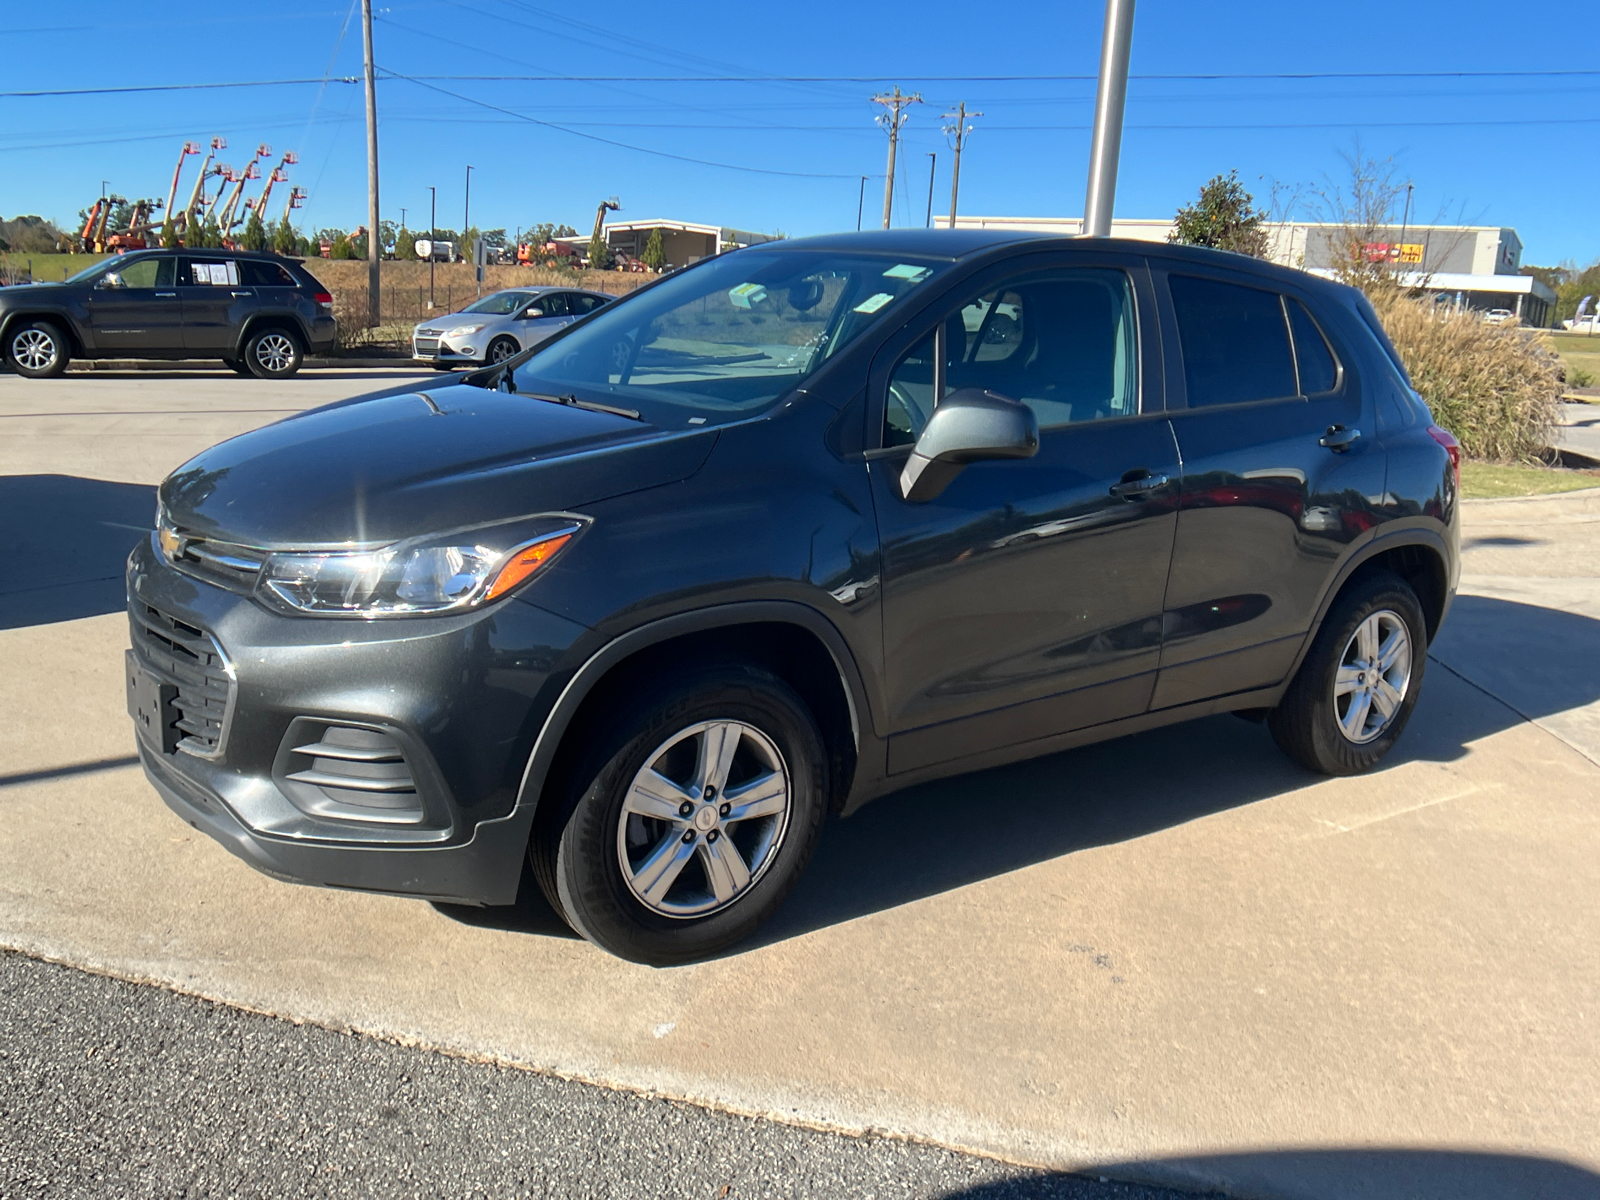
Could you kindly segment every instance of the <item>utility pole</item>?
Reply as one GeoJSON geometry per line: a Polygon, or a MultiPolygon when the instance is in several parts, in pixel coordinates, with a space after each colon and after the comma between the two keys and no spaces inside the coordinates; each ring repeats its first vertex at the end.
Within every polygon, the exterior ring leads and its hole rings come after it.
{"type": "Polygon", "coordinates": [[[935,180],[936,162],[936,152],[927,152],[930,159],[930,180],[929,184],[927,210],[925,218],[925,228],[931,228],[931,213],[933,201],[933,189],[935,180]]]}
{"type": "MultiPolygon", "coordinates": [[[[1400,247],[1397,253],[1396,261],[1403,267],[1404,249],[1406,236],[1408,230],[1409,214],[1414,186],[1414,182],[1408,182],[1404,209],[1403,214],[1400,247]]],[[[1418,263],[1419,269],[1422,264],[1418,263]]]]}
{"type": "Polygon", "coordinates": [[[1088,176],[1083,235],[1105,237],[1110,236],[1128,79],[1134,0],[1107,0],[1088,176]]]}
{"type": "Polygon", "coordinates": [[[436,186],[430,186],[430,234],[429,261],[430,265],[429,278],[429,298],[428,307],[431,312],[435,307],[434,287],[435,269],[435,258],[434,241],[437,236],[436,207],[436,186]]]}
{"type": "Polygon", "coordinates": [[[401,210],[402,216],[401,227],[402,229],[406,228],[406,216],[408,209],[402,206],[401,210]]]}
{"type": "MultiPolygon", "coordinates": [[[[470,226],[470,177],[474,166],[466,165],[466,177],[464,211],[464,217],[461,238],[464,243],[467,231],[470,226]]],[[[464,245],[462,249],[464,258],[464,245]]]]}
{"type": "Polygon", "coordinates": [[[858,201],[858,219],[857,230],[860,231],[862,227],[862,223],[864,204],[864,192],[865,184],[869,177],[867,176],[860,176],[861,180],[858,201]]]}
{"type": "Polygon", "coordinates": [[[380,227],[378,150],[374,55],[371,0],[362,0],[368,176],[368,327],[376,327],[380,322],[380,268],[382,251],[380,227]]]}
{"type": "Polygon", "coordinates": [[[871,102],[883,105],[886,111],[878,116],[877,121],[889,134],[888,157],[882,228],[887,229],[891,226],[893,192],[899,132],[909,115],[905,110],[910,104],[923,102],[919,93],[902,94],[897,84],[892,94],[881,94],[873,97],[871,102]]]}
{"type": "Polygon", "coordinates": [[[956,224],[961,157],[968,137],[973,130],[973,126],[968,123],[969,119],[984,116],[981,112],[967,113],[963,100],[956,111],[943,114],[944,120],[954,118],[954,123],[944,126],[944,131],[949,139],[954,153],[949,228],[954,231],[956,224]]]}

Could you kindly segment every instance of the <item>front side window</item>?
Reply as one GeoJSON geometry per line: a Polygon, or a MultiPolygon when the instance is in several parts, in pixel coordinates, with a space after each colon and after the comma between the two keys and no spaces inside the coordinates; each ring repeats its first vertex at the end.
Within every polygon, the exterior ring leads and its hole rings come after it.
{"type": "Polygon", "coordinates": [[[734,252],[664,279],[640,293],[602,307],[595,317],[533,356],[516,374],[517,390],[579,397],[649,411],[657,402],[705,415],[755,413],[790,392],[839,350],[899,310],[902,301],[951,264],[819,249],[763,249],[734,252]]]}
{"type": "Polygon", "coordinates": [[[1276,292],[1210,279],[1173,274],[1168,280],[1176,317],[1183,360],[1188,405],[1192,408],[1295,397],[1298,391],[1283,302],[1276,292]]]}
{"type": "Polygon", "coordinates": [[[175,260],[168,255],[135,260],[115,272],[120,278],[125,288],[149,289],[157,287],[171,287],[173,283],[175,260]]]}
{"type": "Polygon", "coordinates": [[[462,312],[504,316],[518,312],[526,304],[530,297],[527,292],[499,292],[479,299],[463,308],[462,312]]]}
{"type": "Polygon", "coordinates": [[[990,391],[1029,404],[1044,428],[1132,415],[1138,411],[1137,329],[1131,285],[1125,273],[1107,268],[1043,272],[983,293],[949,314],[942,324],[908,352],[891,375],[885,413],[884,446],[914,442],[938,399],[964,387],[990,391]]]}

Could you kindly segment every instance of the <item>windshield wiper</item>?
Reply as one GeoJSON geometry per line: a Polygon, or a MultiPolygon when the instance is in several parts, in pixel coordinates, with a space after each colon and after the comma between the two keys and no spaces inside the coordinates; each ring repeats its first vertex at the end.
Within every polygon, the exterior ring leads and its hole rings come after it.
{"type": "Polygon", "coordinates": [[[637,421],[644,421],[641,413],[635,410],[582,399],[573,394],[553,395],[528,392],[519,394],[545,401],[618,416],[637,421]]]}

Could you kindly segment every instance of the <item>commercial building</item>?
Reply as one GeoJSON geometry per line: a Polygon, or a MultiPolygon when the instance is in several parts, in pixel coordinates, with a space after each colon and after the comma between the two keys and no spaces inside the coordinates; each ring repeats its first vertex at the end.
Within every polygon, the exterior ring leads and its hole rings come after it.
{"type": "MultiPolygon", "coordinates": [[[[773,236],[714,225],[663,219],[606,223],[602,231],[613,256],[625,261],[641,258],[652,234],[660,230],[667,266],[682,268],[707,257],[728,251],[777,239],[773,236]]],[[[590,237],[580,236],[557,239],[586,252],[590,237]]]]}
{"type": "MultiPolygon", "coordinates": [[[[1375,262],[1387,258],[1401,266],[1400,280],[1452,307],[1477,311],[1506,310],[1529,326],[1549,326],[1556,299],[1555,292],[1540,280],[1520,273],[1522,244],[1515,230],[1509,227],[1418,225],[1380,229],[1362,248],[1375,262]]],[[[1269,255],[1274,261],[1330,277],[1341,252],[1342,226],[1312,222],[1287,222],[1269,225],[1269,255]]],[[[1075,236],[1082,232],[1081,218],[990,217],[957,215],[955,227],[1043,231],[1075,236]]],[[[1112,236],[1165,243],[1175,224],[1171,220],[1130,219],[1113,221],[1112,236]]],[[[935,218],[935,225],[949,227],[949,217],[935,218]]]]}

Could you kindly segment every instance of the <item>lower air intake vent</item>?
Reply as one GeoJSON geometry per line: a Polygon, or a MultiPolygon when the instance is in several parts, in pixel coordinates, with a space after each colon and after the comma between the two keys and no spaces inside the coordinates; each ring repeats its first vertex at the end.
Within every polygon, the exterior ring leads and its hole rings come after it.
{"type": "Polygon", "coordinates": [[[379,730],[300,719],[294,723],[280,761],[285,788],[299,807],[314,815],[345,820],[413,824],[423,821],[424,811],[410,766],[397,739],[379,730]]]}

